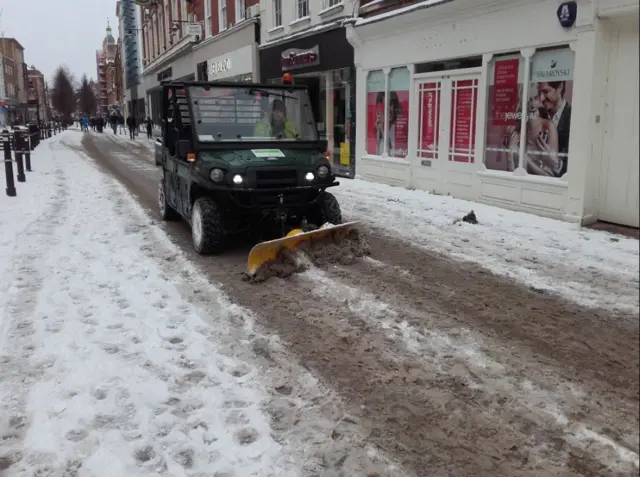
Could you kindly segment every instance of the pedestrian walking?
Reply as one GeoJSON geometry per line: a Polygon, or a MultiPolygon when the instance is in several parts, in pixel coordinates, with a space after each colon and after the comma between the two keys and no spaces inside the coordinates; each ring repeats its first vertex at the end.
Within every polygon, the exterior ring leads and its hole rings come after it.
{"type": "Polygon", "coordinates": [[[134,117],[131,114],[127,117],[126,122],[129,132],[130,139],[135,139],[135,132],[136,122],[134,117]]]}
{"type": "Polygon", "coordinates": [[[148,139],[152,139],[152,133],[153,123],[149,115],[146,120],[146,124],[147,136],[148,139]]]}

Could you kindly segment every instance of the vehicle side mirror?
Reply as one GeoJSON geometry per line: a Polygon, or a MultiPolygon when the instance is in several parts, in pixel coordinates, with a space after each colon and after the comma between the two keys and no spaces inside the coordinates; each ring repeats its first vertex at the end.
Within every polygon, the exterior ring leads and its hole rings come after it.
{"type": "Polygon", "coordinates": [[[179,140],[177,143],[177,151],[176,151],[179,158],[187,160],[187,154],[190,152],[191,148],[191,142],[188,140],[179,140]]]}

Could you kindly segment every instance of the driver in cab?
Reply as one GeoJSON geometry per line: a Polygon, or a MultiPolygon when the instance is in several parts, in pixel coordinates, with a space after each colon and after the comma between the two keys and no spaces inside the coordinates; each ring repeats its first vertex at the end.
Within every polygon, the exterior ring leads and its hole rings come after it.
{"type": "Polygon", "coordinates": [[[295,125],[290,121],[286,119],[286,108],[284,102],[280,99],[274,99],[271,105],[271,113],[256,125],[254,134],[255,136],[284,138],[292,139],[296,137],[295,125]]]}

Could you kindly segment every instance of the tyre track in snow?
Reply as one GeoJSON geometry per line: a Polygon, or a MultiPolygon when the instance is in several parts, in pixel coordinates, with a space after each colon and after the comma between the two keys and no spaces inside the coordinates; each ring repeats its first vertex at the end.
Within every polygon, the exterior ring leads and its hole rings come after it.
{"type": "MultiPolygon", "coordinates": [[[[637,426],[638,355],[637,324],[631,317],[573,307],[557,297],[546,296],[494,276],[476,266],[463,264],[401,244],[396,240],[370,236],[374,257],[384,257],[384,267],[357,263],[352,271],[331,269],[326,284],[304,276],[252,285],[241,282],[238,275],[244,269],[247,250],[232,250],[222,257],[202,258],[192,252],[188,227],[179,223],[165,226],[175,242],[216,281],[220,282],[233,300],[259,313],[263,325],[279,334],[303,365],[311,369],[346,399],[353,413],[374,442],[419,476],[428,468],[431,475],[517,476],[534,475],[633,475],[639,440],[629,429],[637,426]],[[403,334],[405,320],[424,328],[420,315],[432,326],[451,334],[465,334],[467,329],[503,344],[507,352],[484,350],[497,364],[484,370],[468,366],[473,355],[427,354],[437,342],[412,350],[383,326],[384,308],[351,307],[339,293],[345,290],[331,275],[358,290],[370,291],[379,303],[387,305],[388,326],[403,334]],[[606,396],[607,391],[622,408],[615,410],[612,405],[590,406],[570,388],[572,374],[595,396],[606,396]],[[604,439],[597,432],[606,430],[615,443],[594,444],[599,451],[584,451],[586,443],[604,439]],[[605,430],[593,413],[602,411],[613,419],[605,430]],[[544,389],[558,383],[566,385],[559,397],[544,389]],[[503,389],[487,393],[480,385],[501,383],[503,389]],[[529,379],[518,374],[538,368],[529,379]],[[335,292],[322,295],[323,286],[335,292]],[[554,414],[553,406],[564,407],[554,414]],[[598,426],[591,430],[584,422],[598,426]],[[510,397],[517,390],[519,398],[510,397]]],[[[147,177],[145,187],[134,186],[138,178],[120,177],[150,210],[155,210],[155,178],[147,177]]],[[[121,177],[112,160],[98,153],[90,138],[85,144],[90,153],[121,177]]]]}

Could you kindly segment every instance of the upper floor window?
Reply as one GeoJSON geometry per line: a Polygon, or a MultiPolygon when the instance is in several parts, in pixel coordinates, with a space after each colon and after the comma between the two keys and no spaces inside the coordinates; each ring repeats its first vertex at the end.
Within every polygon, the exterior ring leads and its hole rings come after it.
{"type": "Polygon", "coordinates": [[[227,11],[226,0],[219,0],[219,31],[223,31],[227,29],[227,11]]]}
{"type": "Polygon", "coordinates": [[[212,9],[211,0],[205,0],[204,4],[205,26],[205,38],[211,37],[212,33],[212,9]]]}
{"type": "Polygon", "coordinates": [[[246,18],[246,11],[245,0],[236,0],[235,6],[236,14],[236,23],[238,23],[242,21],[246,18]]]}
{"type": "Polygon", "coordinates": [[[298,19],[305,18],[309,16],[309,0],[296,0],[296,19],[298,19]]]}
{"type": "Polygon", "coordinates": [[[276,27],[282,26],[282,0],[273,0],[273,9],[274,7],[273,16],[273,26],[276,27]]]}
{"type": "Polygon", "coordinates": [[[324,8],[326,9],[339,5],[343,3],[343,0],[324,0],[324,8]]]}

